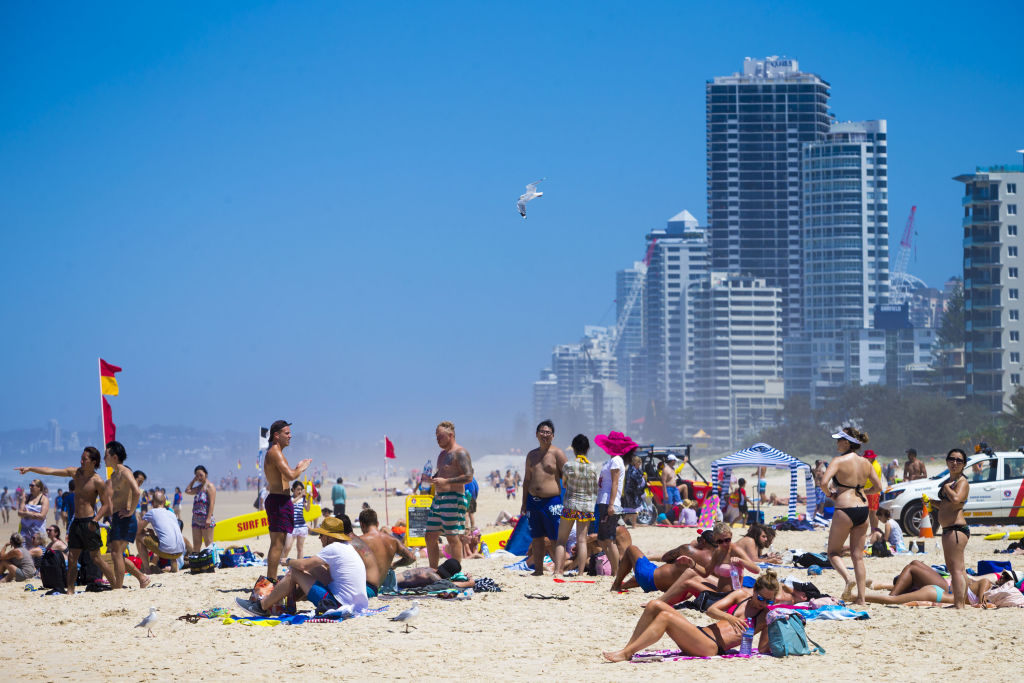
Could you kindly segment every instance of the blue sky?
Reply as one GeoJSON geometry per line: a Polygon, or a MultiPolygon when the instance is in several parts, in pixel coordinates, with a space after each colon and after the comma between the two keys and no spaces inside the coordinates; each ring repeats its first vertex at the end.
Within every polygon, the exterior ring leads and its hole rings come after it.
{"type": "Polygon", "coordinates": [[[683,208],[705,217],[704,82],[740,70],[744,56],[788,55],[832,84],[832,109],[840,120],[885,118],[889,121],[890,225],[894,253],[910,205],[918,205],[918,246],[909,270],[935,286],[960,271],[960,186],[950,178],[979,164],[1020,162],[1024,81],[1020,70],[1021,4],[861,3],[856,8],[821,3],[436,3],[221,3],[61,7],[7,3],[0,9],[0,220],[7,249],[0,298],[7,329],[0,339],[9,390],[0,403],[0,429],[40,426],[53,416],[69,427],[93,426],[98,412],[96,356],[125,367],[114,409],[117,422],[245,429],[284,415],[299,428],[364,439],[399,433],[430,442],[435,422],[452,418],[462,434],[509,433],[517,413],[530,413],[530,386],[556,344],[575,341],[585,324],[609,323],[615,271],[644,255],[643,235],[683,208]],[[525,222],[513,207],[526,182],[548,177],[525,222]]]}

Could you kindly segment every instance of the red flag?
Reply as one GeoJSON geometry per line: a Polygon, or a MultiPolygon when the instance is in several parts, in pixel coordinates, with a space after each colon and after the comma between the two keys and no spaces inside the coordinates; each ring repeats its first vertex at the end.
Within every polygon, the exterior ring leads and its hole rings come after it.
{"type": "Polygon", "coordinates": [[[122,371],[122,368],[109,363],[102,359],[100,359],[100,375],[106,377],[113,377],[117,373],[122,371]]]}
{"type": "Polygon", "coordinates": [[[101,397],[102,401],[103,427],[105,444],[116,439],[116,426],[113,422],[111,408],[105,397],[101,397]]]}
{"type": "Polygon", "coordinates": [[[386,458],[395,459],[396,457],[393,443],[392,443],[388,437],[385,437],[386,447],[386,458]]]}

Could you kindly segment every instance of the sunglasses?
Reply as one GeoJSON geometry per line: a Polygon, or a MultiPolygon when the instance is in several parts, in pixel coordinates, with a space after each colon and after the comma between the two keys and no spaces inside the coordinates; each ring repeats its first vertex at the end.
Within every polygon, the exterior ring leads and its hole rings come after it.
{"type": "Polygon", "coordinates": [[[759,594],[754,595],[758,601],[763,603],[767,603],[769,605],[773,605],[776,601],[773,599],[766,598],[759,594]]]}
{"type": "Polygon", "coordinates": [[[708,541],[710,545],[715,546],[722,544],[731,544],[731,536],[730,538],[716,539],[711,539],[708,541]]]}
{"type": "Polygon", "coordinates": [[[965,464],[966,460],[960,458],[948,457],[946,459],[947,462],[955,464],[965,464]]]}

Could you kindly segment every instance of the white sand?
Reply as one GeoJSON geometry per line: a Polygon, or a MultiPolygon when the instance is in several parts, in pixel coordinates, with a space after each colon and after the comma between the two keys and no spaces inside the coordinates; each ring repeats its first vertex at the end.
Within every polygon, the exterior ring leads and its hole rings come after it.
{"type": "MultiPolygon", "coordinates": [[[[168,680],[172,677],[311,680],[388,678],[532,680],[613,680],[639,676],[700,676],[702,680],[723,681],[739,677],[850,680],[878,677],[893,681],[918,681],[933,675],[980,677],[989,680],[1019,680],[1024,610],[928,609],[867,605],[870,621],[810,622],[809,635],[828,650],[825,657],[806,657],[717,660],[614,665],[603,662],[599,652],[624,645],[648,596],[635,589],[627,594],[610,594],[611,577],[597,577],[597,584],[555,584],[549,575],[539,579],[501,568],[508,559],[467,560],[466,571],[498,580],[504,592],[477,594],[469,602],[422,599],[419,628],[407,634],[386,619],[409,604],[404,600],[371,600],[371,606],[392,605],[387,613],[342,623],[264,628],[202,620],[198,625],[176,620],[181,615],[215,607],[234,607],[235,589],[251,588],[260,568],[222,569],[211,575],[167,574],[154,578],[164,586],[143,591],[128,577],[129,590],[63,597],[23,591],[24,584],[0,584],[0,623],[4,624],[1,649],[6,675],[18,680],[97,679],[168,680]],[[146,639],[145,629],[133,629],[152,604],[161,608],[155,639],[146,639]],[[525,600],[525,593],[568,594],[569,601],[525,600]]],[[[633,533],[634,543],[646,550],[666,549],[696,536],[692,529],[641,528],[633,533]]],[[[780,532],[774,548],[823,549],[827,532],[780,532]]],[[[519,503],[485,487],[481,494],[479,520],[492,522],[501,508],[517,513],[519,503]]],[[[217,518],[250,511],[254,492],[219,495],[217,518]]],[[[1006,545],[982,540],[980,528],[967,547],[968,567],[983,559],[1006,559],[991,552],[1006,545]]],[[[867,559],[869,579],[889,580],[911,558],[867,559]]],[[[382,497],[349,487],[349,509],[356,512],[365,499],[383,514],[382,497]]],[[[834,571],[810,579],[824,591],[838,596],[843,586],[834,571]]],[[[931,540],[925,560],[931,565],[944,562],[931,540]]],[[[772,477],[769,491],[783,492],[785,477],[772,477]]],[[[250,541],[254,548],[266,551],[268,537],[250,541]]],[[[807,581],[805,570],[782,570],[782,577],[791,572],[807,581]]],[[[698,624],[709,623],[706,617],[685,611],[698,624]]],[[[317,550],[320,542],[311,537],[306,553],[317,550]]],[[[396,518],[400,503],[392,500],[392,522],[396,518]]],[[[673,647],[667,638],[656,647],[673,647]]]]}

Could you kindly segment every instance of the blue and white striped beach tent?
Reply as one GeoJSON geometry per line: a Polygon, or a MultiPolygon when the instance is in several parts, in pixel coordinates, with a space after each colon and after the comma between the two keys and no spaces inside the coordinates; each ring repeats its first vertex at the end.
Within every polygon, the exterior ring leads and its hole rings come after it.
{"type": "Polygon", "coordinates": [[[798,481],[801,470],[804,474],[807,509],[807,519],[812,520],[814,516],[815,500],[813,479],[810,466],[800,460],[765,443],[758,443],[712,462],[711,467],[712,482],[719,482],[719,470],[724,470],[724,478],[721,482],[719,494],[723,501],[728,497],[733,468],[747,467],[752,468],[765,467],[790,469],[790,483],[788,515],[791,519],[796,517],[798,481]]]}

